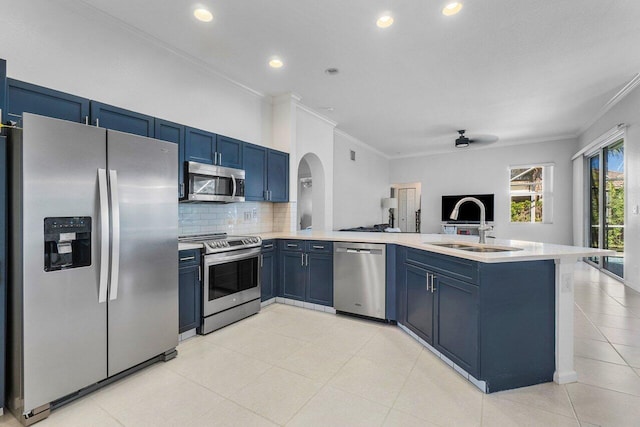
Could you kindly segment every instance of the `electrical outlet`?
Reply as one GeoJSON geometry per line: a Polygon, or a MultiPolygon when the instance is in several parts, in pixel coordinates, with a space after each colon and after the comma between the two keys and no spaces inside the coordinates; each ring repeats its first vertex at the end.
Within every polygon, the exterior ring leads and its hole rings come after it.
{"type": "Polygon", "coordinates": [[[250,221],[252,215],[250,211],[246,211],[245,213],[244,211],[244,220],[246,221],[250,221]]]}
{"type": "Polygon", "coordinates": [[[632,210],[632,214],[637,215],[640,213],[640,206],[638,205],[634,205],[636,206],[633,206],[632,210]]]}
{"type": "Polygon", "coordinates": [[[252,213],[252,215],[253,219],[257,219],[258,217],[257,208],[253,208],[252,213]]]}

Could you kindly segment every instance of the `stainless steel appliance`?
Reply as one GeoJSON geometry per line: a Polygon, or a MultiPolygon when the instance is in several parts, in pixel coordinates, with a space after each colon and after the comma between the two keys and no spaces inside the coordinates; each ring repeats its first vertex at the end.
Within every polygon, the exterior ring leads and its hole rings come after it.
{"type": "Polygon", "coordinates": [[[340,312],[351,313],[374,318],[386,319],[386,280],[385,276],[386,268],[385,244],[376,244],[337,242],[334,245],[334,308],[340,312]]]}
{"type": "Polygon", "coordinates": [[[185,170],[186,172],[187,191],[183,201],[198,202],[245,202],[245,171],[243,170],[205,164],[194,162],[187,162],[185,170]]]}
{"type": "Polygon", "coordinates": [[[261,238],[253,236],[230,236],[222,234],[192,236],[181,238],[180,241],[202,243],[205,251],[203,258],[204,279],[203,284],[203,318],[199,333],[206,334],[254,314],[260,310],[260,303],[261,291],[260,286],[261,238]]]}
{"type": "Polygon", "coordinates": [[[153,360],[174,358],[178,335],[177,187],[177,145],[114,131],[24,113],[23,130],[12,130],[9,142],[11,161],[10,301],[9,408],[20,421],[27,425],[43,419],[59,404],[122,375],[130,368],[153,360]]]}

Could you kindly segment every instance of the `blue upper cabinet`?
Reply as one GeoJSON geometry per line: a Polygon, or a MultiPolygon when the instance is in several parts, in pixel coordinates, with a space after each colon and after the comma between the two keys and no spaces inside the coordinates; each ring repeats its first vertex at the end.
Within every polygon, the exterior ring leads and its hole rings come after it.
{"type": "Polygon", "coordinates": [[[6,60],[0,58],[0,108],[2,111],[2,116],[0,119],[3,123],[7,120],[6,115],[6,60]]]}
{"type": "Polygon", "coordinates": [[[91,124],[101,127],[114,130],[152,138],[154,137],[154,119],[153,117],[94,101],[90,101],[91,124]]]}
{"type": "Polygon", "coordinates": [[[227,167],[242,169],[243,167],[243,142],[232,138],[220,135],[217,135],[215,151],[217,155],[217,160],[216,164],[227,167]]]}
{"type": "Polygon", "coordinates": [[[217,156],[215,156],[216,140],[217,135],[210,132],[205,131],[189,127],[186,127],[184,161],[191,161],[213,165],[217,159],[217,156]]]}
{"type": "Polygon", "coordinates": [[[185,126],[156,118],[155,121],[155,138],[166,141],[175,143],[179,145],[178,153],[179,169],[179,178],[178,197],[180,198],[184,197],[184,162],[185,140],[185,126]]]}
{"type": "Polygon", "coordinates": [[[263,147],[247,143],[243,145],[243,152],[244,168],[246,172],[245,183],[245,199],[248,201],[266,201],[267,163],[267,149],[263,147]]]}
{"type": "Polygon", "coordinates": [[[90,101],[87,99],[24,82],[12,79],[7,79],[6,92],[6,112],[4,120],[16,122],[20,126],[22,123],[22,113],[27,112],[59,119],[82,123],[87,123],[89,114],[89,105],[90,101]]]}
{"type": "Polygon", "coordinates": [[[267,156],[267,188],[269,192],[268,200],[274,202],[289,202],[289,154],[273,150],[269,150],[267,156]]]}

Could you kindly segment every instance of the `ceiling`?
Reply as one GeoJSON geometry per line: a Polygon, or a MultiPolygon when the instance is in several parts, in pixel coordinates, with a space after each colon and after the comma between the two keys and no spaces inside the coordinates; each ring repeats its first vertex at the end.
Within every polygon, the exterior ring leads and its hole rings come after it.
{"type": "Polygon", "coordinates": [[[392,157],[452,148],[458,129],[468,129],[468,135],[497,135],[500,144],[557,139],[577,135],[640,70],[640,0],[463,0],[464,7],[458,15],[446,17],[440,12],[445,1],[387,0],[331,0],[311,1],[289,0],[205,0],[200,3],[211,10],[215,19],[209,23],[197,22],[191,12],[199,4],[175,0],[82,0],[88,4],[201,61],[235,81],[270,96],[293,92],[302,97],[302,103],[337,123],[339,129],[392,157]],[[382,11],[391,11],[395,22],[389,29],[379,29],[375,23],[382,11]],[[286,64],[280,69],[271,69],[266,63],[275,54],[286,64]],[[331,66],[339,69],[339,74],[332,76],[323,71],[331,66]]]}

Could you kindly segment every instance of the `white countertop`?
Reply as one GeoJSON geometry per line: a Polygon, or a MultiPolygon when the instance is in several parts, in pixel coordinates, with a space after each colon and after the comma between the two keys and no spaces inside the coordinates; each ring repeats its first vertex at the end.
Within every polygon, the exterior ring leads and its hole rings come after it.
{"type": "Polygon", "coordinates": [[[300,231],[296,232],[283,232],[261,233],[257,234],[264,240],[269,239],[294,239],[373,243],[397,244],[409,247],[481,262],[490,263],[529,261],[535,260],[558,259],[566,257],[571,257],[577,259],[589,256],[598,256],[615,255],[615,251],[572,246],[516,240],[488,239],[487,246],[512,247],[522,249],[505,252],[492,252],[488,253],[472,252],[432,245],[428,243],[447,242],[459,242],[467,244],[477,244],[479,236],[471,236],[436,234],[391,233],[375,232],[307,231],[300,231]]]}

